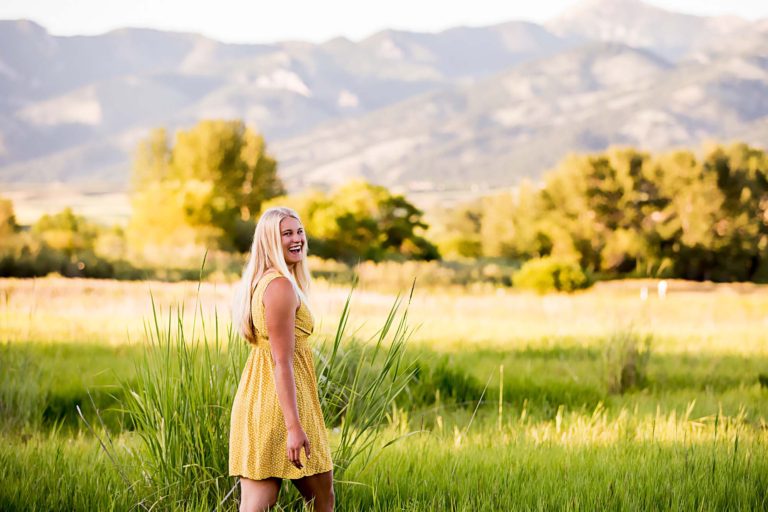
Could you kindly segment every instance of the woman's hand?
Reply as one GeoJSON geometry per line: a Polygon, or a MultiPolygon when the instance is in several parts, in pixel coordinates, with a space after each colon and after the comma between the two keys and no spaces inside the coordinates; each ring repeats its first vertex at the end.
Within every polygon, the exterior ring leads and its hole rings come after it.
{"type": "Polygon", "coordinates": [[[308,459],[310,456],[310,444],[305,432],[301,427],[295,427],[288,430],[287,443],[287,456],[291,463],[299,469],[303,468],[300,458],[300,453],[303,446],[308,459]]]}

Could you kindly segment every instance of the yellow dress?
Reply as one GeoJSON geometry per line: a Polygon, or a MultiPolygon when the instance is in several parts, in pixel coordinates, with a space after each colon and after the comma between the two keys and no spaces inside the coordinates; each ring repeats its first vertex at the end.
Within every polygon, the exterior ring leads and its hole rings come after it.
{"type": "Polygon", "coordinates": [[[229,449],[229,475],[259,480],[271,477],[295,479],[332,470],[332,463],[328,437],[320,406],[312,353],[307,339],[313,331],[314,325],[311,313],[302,301],[295,318],[295,348],[293,360],[297,404],[300,422],[309,440],[311,457],[307,460],[303,448],[301,452],[302,469],[298,469],[288,460],[286,452],[287,434],[283,415],[276,392],[273,374],[273,360],[265,323],[264,306],[262,300],[264,291],[271,280],[280,275],[272,272],[263,276],[257,284],[252,301],[252,315],[257,337],[245,364],[231,410],[229,449]]]}

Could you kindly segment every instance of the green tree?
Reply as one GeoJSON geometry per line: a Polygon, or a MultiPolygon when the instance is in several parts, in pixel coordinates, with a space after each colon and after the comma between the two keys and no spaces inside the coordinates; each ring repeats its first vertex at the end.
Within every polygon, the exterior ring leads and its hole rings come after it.
{"type": "Polygon", "coordinates": [[[18,226],[16,222],[15,214],[12,201],[9,199],[0,198],[0,245],[4,245],[3,242],[9,241],[15,234],[18,230],[18,226]]]}
{"type": "Polygon", "coordinates": [[[700,161],[691,151],[679,151],[653,156],[628,148],[614,148],[600,154],[568,156],[546,179],[542,190],[518,194],[511,223],[504,224],[505,219],[490,222],[489,216],[505,207],[501,199],[487,198],[487,204],[499,205],[485,211],[483,217],[484,229],[498,238],[487,245],[489,253],[531,257],[550,255],[563,260],[578,260],[582,267],[608,274],[668,275],[692,279],[739,280],[751,279],[768,280],[768,157],[764,151],[740,143],[728,147],[713,146],[700,161]]]}
{"type": "Polygon", "coordinates": [[[707,175],[714,175],[717,185],[722,197],[719,214],[712,226],[713,232],[711,249],[714,253],[714,263],[707,273],[706,278],[717,280],[732,279],[744,280],[751,279],[760,271],[765,271],[768,245],[768,155],[763,151],[744,144],[734,144],[727,147],[712,147],[703,158],[703,172],[707,175]]]}
{"type": "Polygon", "coordinates": [[[168,146],[166,132],[162,129],[155,130],[138,146],[133,171],[133,215],[128,231],[129,243],[135,247],[194,245],[224,249],[247,250],[246,233],[253,228],[252,215],[259,211],[263,202],[285,192],[277,174],[277,162],[267,153],[263,138],[239,121],[218,121],[202,121],[189,130],[177,132],[174,146],[168,146]]]}
{"type": "Polygon", "coordinates": [[[498,194],[487,196],[481,201],[482,209],[482,220],[479,231],[479,238],[481,242],[482,254],[489,257],[509,257],[515,254],[515,239],[517,232],[517,226],[515,222],[515,216],[517,209],[515,197],[510,192],[503,192],[498,194]]]}
{"type": "Polygon", "coordinates": [[[360,259],[379,261],[386,258],[399,258],[431,260],[439,257],[438,249],[422,236],[428,225],[422,221],[423,213],[401,195],[392,194],[384,187],[361,181],[352,181],[327,194],[315,191],[295,196],[279,197],[265,203],[264,208],[279,205],[291,206],[299,213],[310,237],[311,252],[322,257],[352,262],[360,259]]]}
{"type": "Polygon", "coordinates": [[[435,220],[430,226],[429,233],[431,239],[435,241],[440,254],[444,257],[478,258],[483,255],[482,239],[480,233],[483,220],[483,213],[481,201],[473,199],[473,201],[448,207],[437,207],[433,213],[435,220]]]}
{"type": "Polygon", "coordinates": [[[33,225],[31,231],[46,243],[49,247],[62,252],[70,257],[85,251],[92,251],[94,242],[99,234],[99,227],[82,216],[75,214],[71,208],[66,208],[57,214],[45,214],[33,225]]]}

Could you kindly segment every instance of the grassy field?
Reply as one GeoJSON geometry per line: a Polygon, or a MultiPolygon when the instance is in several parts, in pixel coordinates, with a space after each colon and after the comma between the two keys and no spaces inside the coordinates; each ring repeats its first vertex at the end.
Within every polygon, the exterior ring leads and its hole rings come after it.
{"type": "MultiPolygon", "coordinates": [[[[666,297],[656,295],[656,281],[607,282],[577,295],[534,296],[507,291],[417,290],[408,311],[408,323],[416,329],[408,341],[405,360],[418,368],[414,379],[389,409],[375,446],[391,445],[375,453],[369,464],[355,460],[337,483],[338,510],[767,510],[768,501],[768,287],[671,282],[666,297]],[[650,292],[641,300],[643,286],[650,292]]],[[[181,324],[188,330],[194,323],[211,338],[224,332],[225,321],[216,328],[211,317],[225,318],[232,287],[224,283],[186,283],[140,283],[57,279],[0,280],[0,430],[0,510],[130,510],[147,501],[146,475],[134,456],[143,449],[140,432],[131,426],[125,411],[126,389],[140,388],[146,349],[144,330],[152,313],[152,298],[164,316],[177,306],[185,311],[181,324]],[[74,411],[77,404],[109,449],[113,461],[74,411]],[[202,330],[199,318],[210,319],[202,330]]],[[[395,297],[362,288],[354,292],[348,330],[351,338],[366,339],[380,328],[395,297]]],[[[313,304],[319,321],[316,344],[332,338],[349,290],[318,282],[313,304]]],[[[235,481],[224,477],[199,484],[218,487],[210,495],[187,500],[153,499],[157,510],[212,510],[235,481]]],[[[280,504],[285,509],[301,509],[296,493],[286,483],[280,504]]],[[[337,427],[331,426],[332,444],[341,442],[337,427]]],[[[232,498],[222,508],[236,511],[232,498]]]]}

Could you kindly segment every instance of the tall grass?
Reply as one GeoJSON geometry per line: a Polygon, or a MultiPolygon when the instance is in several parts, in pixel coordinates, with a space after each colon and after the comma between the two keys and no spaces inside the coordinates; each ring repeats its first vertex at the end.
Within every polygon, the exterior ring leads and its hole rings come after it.
{"type": "Polygon", "coordinates": [[[166,321],[161,321],[157,310],[153,308],[153,319],[146,332],[146,343],[143,358],[137,365],[133,382],[125,384],[125,410],[129,424],[140,439],[139,449],[134,453],[134,462],[141,470],[142,480],[136,484],[149,505],[185,509],[190,504],[214,503],[224,495],[231,485],[227,472],[230,406],[248,347],[229,329],[221,336],[219,326],[215,325],[212,338],[204,325],[197,333],[194,327],[190,333],[184,327],[184,310],[179,308],[169,311],[166,321]]]}
{"type": "Polygon", "coordinates": [[[339,441],[334,453],[334,476],[342,480],[347,469],[356,459],[361,458],[360,467],[364,468],[370,459],[379,434],[379,427],[385,423],[388,412],[398,396],[405,390],[415,375],[415,364],[405,364],[404,358],[406,342],[411,334],[407,324],[407,311],[413,291],[413,285],[402,313],[403,299],[398,295],[388,313],[383,325],[367,344],[354,340],[344,342],[347,337],[346,330],[350,311],[351,291],[345,303],[335,335],[331,343],[323,345],[316,355],[321,404],[327,423],[332,426],[338,425],[339,441]]]}
{"type": "Polygon", "coordinates": [[[609,393],[623,393],[647,384],[647,370],[651,352],[651,342],[652,338],[651,334],[641,335],[631,329],[617,330],[608,337],[603,350],[603,365],[606,384],[609,393]]]}
{"type": "MultiPolygon", "coordinates": [[[[133,471],[141,476],[133,485],[146,508],[192,509],[217,506],[233,488],[234,479],[228,476],[229,412],[248,352],[248,345],[228,326],[224,330],[218,323],[218,314],[213,317],[214,328],[205,328],[201,309],[200,317],[193,320],[190,332],[182,307],[170,309],[165,318],[153,303],[152,320],[147,322],[145,348],[133,381],[124,383],[125,409],[128,422],[138,438],[138,448],[131,452],[133,471]]],[[[322,345],[316,356],[321,403],[329,425],[338,426],[339,434],[333,455],[335,476],[340,479],[352,462],[361,459],[363,467],[377,446],[378,432],[394,400],[407,384],[412,374],[403,362],[404,348],[409,332],[403,300],[396,300],[376,338],[367,343],[349,337],[346,332],[352,293],[350,292],[334,338],[322,345]]]]}
{"type": "Polygon", "coordinates": [[[628,511],[661,510],[734,511],[765,510],[768,505],[765,490],[768,485],[768,464],[765,441],[733,438],[725,442],[667,444],[624,440],[611,443],[588,443],[569,446],[553,442],[537,443],[532,440],[518,440],[489,426],[478,431],[459,446],[440,436],[421,436],[413,438],[405,445],[392,447],[361,479],[366,485],[350,489],[344,504],[344,510],[389,511],[510,511],[605,510],[628,511]]]}
{"type": "Polygon", "coordinates": [[[0,429],[7,431],[15,431],[28,429],[39,425],[42,419],[46,397],[40,390],[41,374],[39,367],[34,364],[29,353],[16,350],[8,343],[0,345],[0,429]]]}
{"type": "Polygon", "coordinates": [[[5,436],[0,443],[0,511],[130,511],[135,503],[134,496],[113,468],[112,464],[103,454],[100,447],[87,435],[62,435],[60,431],[53,430],[46,433],[31,434],[19,439],[12,436],[5,436]]]}

